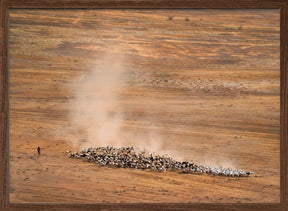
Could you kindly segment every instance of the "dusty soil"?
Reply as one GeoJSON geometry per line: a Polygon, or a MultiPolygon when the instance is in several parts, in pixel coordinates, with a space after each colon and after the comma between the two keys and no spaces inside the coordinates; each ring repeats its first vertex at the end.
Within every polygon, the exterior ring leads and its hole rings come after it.
{"type": "Polygon", "coordinates": [[[10,88],[9,97],[10,151],[9,174],[10,202],[262,202],[280,202],[280,130],[279,10],[108,10],[20,10],[12,9],[9,15],[9,59],[10,88]],[[69,141],[79,137],[84,131],[75,134],[66,128],[72,128],[70,104],[75,100],[75,94],[71,86],[77,85],[77,78],[99,63],[103,55],[114,48],[120,48],[125,60],[124,66],[127,70],[128,82],[122,90],[119,101],[122,111],[121,133],[140,134],[142,141],[149,140],[148,146],[162,142],[157,147],[165,152],[173,152],[182,159],[191,160],[199,163],[220,166],[230,166],[256,172],[252,178],[229,178],[203,175],[181,174],[173,172],[159,173],[134,169],[113,169],[78,160],[70,159],[64,153],[68,150],[77,151],[82,149],[82,144],[69,141]],[[41,156],[37,156],[36,146],[41,146],[42,152],[41,156]]]}

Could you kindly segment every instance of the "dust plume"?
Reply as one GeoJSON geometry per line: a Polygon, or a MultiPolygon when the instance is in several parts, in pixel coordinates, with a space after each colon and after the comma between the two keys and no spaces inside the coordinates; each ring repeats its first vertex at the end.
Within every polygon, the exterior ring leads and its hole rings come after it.
{"type": "MultiPolygon", "coordinates": [[[[119,49],[107,52],[104,56],[98,58],[92,66],[86,71],[81,74],[72,84],[71,90],[73,91],[74,96],[70,103],[69,112],[69,117],[70,125],[66,131],[66,138],[73,143],[75,150],[79,151],[89,147],[109,146],[118,147],[122,147],[133,146],[137,152],[145,150],[148,153],[155,153],[168,156],[178,160],[187,160],[194,159],[198,156],[188,157],[184,157],[182,153],[173,146],[173,142],[165,134],[169,129],[156,118],[153,117],[153,113],[177,113],[177,110],[174,111],[173,105],[170,106],[168,101],[163,100],[159,101],[154,97],[148,97],[136,103],[134,98],[130,99],[129,90],[134,89],[131,85],[131,76],[136,70],[132,68],[134,65],[129,63],[129,57],[119,49]],[[129,103],[137,105],[138,110],[134,111],[131,105],[132,110],[126,107],[129,103]],[[142,116],[136,115],[140,110],[142,116]]],[[[202,156],[200,163],[224,166],[224,163],[216,162],[220,159],[209,159],[207,155],[202,156]]],[[[159,93],[164,96],[169,97],[166,93],[159,93]]],[[[141,94],[138,89],[136,94],[141,94]]],[[[143,92],[149,92],[145,88],[143,92]]]]}
{"type": "Polygon", "coordinates": [[[115,145],[120,142],[119,138],[119,134],[123,119],[123,115],[119,101],[119,99],[122,89],[125,87],[126,77],[125,69],[123,67],[123,56],[116,51],[97,60],[99,62],[84,74],[79,77],[74,83],[72,89],[74,92],[74,97],[70,107],[70,118],[74,135],[74,140],[71,142],[81,148],[95,145],[100,146],[115,145]]]}
{"type": "MultiPolygon", "coordinates": [[[[163,148],[163,140],[161,132],[161,128],[157,128],[150,131],[127,129],[127,112],[134,112],[125,110],[125,102],[128,97],[123,94],[129,85],[129,76],[132,69],[126,61],[125,55],[119,49],[112,52],[111,51],[102,57],[97,59],[96,64],[86,72],[80,75],[72,84],[71,90],[73,91],[74,97],[70,103],[69,114],[70,125],[66,131],[66,138],[79,150],[92,146],[109,146],[118,147],[133,146],[136,150],[150,152],[155,152],[164,154],[168,154],[163,148]]],[[[146,121],[146,116],[138,118],[136,124],[141,124],[146,121]]],[[[143,113],[148,113],[144,102],[143,109],[143,113]]]]}

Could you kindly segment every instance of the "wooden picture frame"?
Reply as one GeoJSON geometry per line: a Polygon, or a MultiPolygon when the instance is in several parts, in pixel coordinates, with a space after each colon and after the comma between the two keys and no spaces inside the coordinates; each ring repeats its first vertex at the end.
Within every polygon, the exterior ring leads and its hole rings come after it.
{"type": "Polygon", "coordinates": [[[108,1],[102,0],[62,0],[58,1],[40,0],[30,0],[26,1],[16,0],[1,0],[1,62],[0,88],[1,104],[1,118],[0,143],[1,155],[0,161],[1,165],[0,176],[0,205],[2,210],[102,210],[133,210],[137,209],[142,210],[219,210],[288,210],[288,189],[287,178],[288,169],[287,165],[288,155],[288,72],[288,0],[221,0],[158,0],[112,0],[108,1]],[[8,92],[9,88],[8,67],[8,11],[13,8],[147,8],[160,9],[167,8],[171,9],[176,8],[198,8],[225,9],[229,8],[246,9],[280,9],[280,15],[280,92],[280,169],[280,192],[281,194],[280,203],[181,203],[129,203],[125,204],[111,203],[82,204],[70,203],[9,203],[9,191],[8,187],[9,171],[9,112],[8,92]]]}

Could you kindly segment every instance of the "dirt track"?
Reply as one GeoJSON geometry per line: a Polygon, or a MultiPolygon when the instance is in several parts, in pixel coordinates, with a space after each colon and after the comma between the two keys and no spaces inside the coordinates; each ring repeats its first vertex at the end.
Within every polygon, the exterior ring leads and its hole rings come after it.
{"type": "Polygon", "coordinates": [[[280,202],[280,111],[279,10],[164,10],[160,11],[136,10],[11,10],[9,23],[10,87],[10,202],[193,202],[280,202]],[[171,172],[161,173],[129,169],[113,169],[97,166],[90,163],[68,159],[64,152],[68,150],[82,150],[81,146],[74,145],[69,141],[80,134],[67,133],[67,128],[73,128],[69,111],[71,103],[75,98],[71,85],[75,86],[76,79],[101,61],[102,55],[114,48],[120,48],[125,58],[124,67],[128,69],[127,74],[128,81],[119,98],[124,120],[120,130],[124,134],[138,134],[144,141],[149,140],[153,144],[153,134],[161,137],[161,149],[165,152],[172,152],[184,159],[210,165],[220,165],[246,169],[255,172],[255,176],[247,178],[233,178],[180,174],[171,172]],[[38,157],[35,150],[38,145],[42,147],[42,155],[38,157]]]}

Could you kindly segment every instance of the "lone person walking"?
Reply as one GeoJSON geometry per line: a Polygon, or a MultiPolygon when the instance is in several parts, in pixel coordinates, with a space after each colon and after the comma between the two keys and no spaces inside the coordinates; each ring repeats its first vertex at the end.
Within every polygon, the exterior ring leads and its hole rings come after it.
{"type": "Polygon", "coordinates": [[[38,145],[37,149],[38,155],[42,154],[40,152],[40,147],[38,145]]]}

